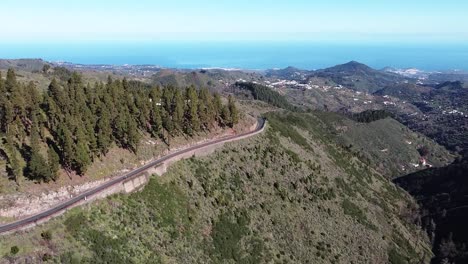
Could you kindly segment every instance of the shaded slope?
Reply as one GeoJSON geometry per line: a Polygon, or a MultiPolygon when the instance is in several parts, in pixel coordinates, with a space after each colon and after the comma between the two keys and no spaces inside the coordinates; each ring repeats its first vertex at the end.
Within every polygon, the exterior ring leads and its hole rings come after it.
{"type": "Polygon", "coordinates": [[[466,263],[468,260],[468,251],[464,247],[468,242],[468,229],[465,227],[468,220],[468,160],[465,159],[454,163],[442,168],[434,168],[418,172],[401,177],[395,180],[396,183],[406,190],[417,199],[422,208],[421,212],[422,224],[430,236],[433,242],[433,250],[437,257],[433,259],[433,263],[441,263],[445,258],[454,263],[466,263]]]}

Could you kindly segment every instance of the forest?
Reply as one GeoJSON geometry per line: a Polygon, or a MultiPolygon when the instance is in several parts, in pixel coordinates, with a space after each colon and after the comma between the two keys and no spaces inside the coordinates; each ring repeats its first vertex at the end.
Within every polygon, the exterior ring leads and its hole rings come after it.
{"type": "Polygon", "coordinates": [[[258,84],[247,82],[236,82],[236,86],[242,89],[247,90],[251,92],[254,99],[266,102],[274,106],[285,109],[293,111],[298,111],[298,108],[290,104],[284,96],[277,92],[265,86],[258,84]]]}
{"type": "Polygon", "coordinates": [[[368,123],[383,119],[390,117],[394,117],[395,116],[391,113],[385,110],[366,110],[364,111],[359,113],[355,113],[350,115],[350,118],[358,122],[363,123],[368,123]]]}
{"type": "Polygon", "coordinates": [[[60,167],[69,172],[73,171],[82,176],[90,164],[97,158],[104,157],[111,147],[116,146],[137,152],[140,140],[146,133],[170,146],[172,138],[179,135],[192,136],[201,131],[209,131],[217,127],[232,127],[239,122],[239,113],[234,98],[229,96],[226,105],[219,94],[210,92],[206,87],[198,90],[194,87],[181,88],[173,87],[153,87],[137,81],[113,80],[109,77],[106,83],[85,84],[81,75],[75,71],[67,81],[52,80],[47,90],[42,92],[32,83],[19,82],[14,70],[9,69],[6,78],[0,78],[0,154],[7,162],[7,170],[11,180],[17,181],[21,177],[40,182],[46,182],[57,179],[60,167]]]}

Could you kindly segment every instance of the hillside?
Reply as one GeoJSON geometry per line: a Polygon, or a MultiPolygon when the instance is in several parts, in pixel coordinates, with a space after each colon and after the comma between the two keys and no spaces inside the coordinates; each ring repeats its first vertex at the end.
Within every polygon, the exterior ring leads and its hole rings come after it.
{"type": "Polygon", "coordinates": [[[0,69],[6,70],[12,68],[10,69],[29,71],[42,71],[44,65],[49,64],[41,59],[0,59],[0,69]]]}
{"type": "Polygon", "coordinates": [[[462,82],[445,82],[433,87],[408,84],[389,86],[376,92],[375,95],[388,97],[389,96],[402,100],[408,105],[414,105],[418,111],[402,111],[398,109],[395,112],[399,119],[406,125],[413,130],[417,131],[431,138],[452,151],[458,152],[462,154],[467,150],[468,144],[468,90],[462,82]]]}
{"type": "MultiPolygon", "coordinates": [[[[264,73],[219,69],[175,70],[146,66],[112,66],[54,65],[46,71],[19,70],[15,77],[4,70],[0,88],[6,91],[8,101],[0,100],[2,109],[14,108],[13,123],[5,122],[0,137],[0,189],[4,192],[0,206],[4,208],[21,201],[25,208],[44,208],[55,201],[46,199],[41,203],[31,201],[54,195],[70,184],[82,186],[116,172],[122,172],[173,148],[240,130],[250,125],[240,117],[256,117],[268,111],[269,127],[265,134],[243,142],[232,143],[211,156],[178,162],[163,178],[154,177],[141,193],[115,196],[72,211],[33,230],[0,239],[4,261],[35,262],[44,258],[69,263],[78,260],[96,263],[138,263],[156,259],[162,262],[247,262],[255,263],[270,261],[304,263],[306,259],[313,263],[412,263],[431,258],[429,242],[413,223],[419,223],[420,212],[411,197],[390,183],[389,179],[424,169],[421,158],[434,167],[447,166],[455,157],[433,141],[381,113],[391,111],[398,120],[422,127],[429,122],[436,124],[444,107],[463,106],[465,89],[456,83],[446,83],[433,87],[400,82],[390,84],[393,74],[380,75],[365,65],[353,62],[329,69],[326,75],[291,68],[264,73]],[[366,77],[365,89],[380,86],[385,88],[372,94],[345,83],[366,77]],[[234,95],[238,100],[240,124],[233,127],[231,112],[234,95]],[[59,155],[58,179],[51,178],[53,156],[52,149],[59,155]],[[215,96],[218,111],[211,111],[205,107],[215,96]],[[191,126],[195,100],[199,125],[191,126]],[[140,81],[119,79],[131,75],[140,81]],[[20,134],[7,133],[7,125],[20,134]],[[47,164],[48,170],[41,170],[39,164],[47,164]],[[344,114],[317,111],[312,109],[340,112],[344,114]],[[217,93],[232,97],[224,100],[217,93]],[[62,120],[76,120],[79,124],[74,124],[62,120]],[[59,84],[50,85],[54,77],[59,84]],[[15,245],[20,252],[11,253],[15,245]],[[76,67],[82,74],[72,73],[76,67]],[[103,115],[106,108],[110,116],[103,115]]],[[[429,135],[435,129],[421,130],[429,135]]],[[[0,115],[4,120],[13,118],[8,115],[0,115]]],[[[7,215],[0,222],[12,221],[7,215]]],[[[466,135],[463,129],[457,129],[461,136],[466,135]]],[[[460,116],[442,115],[459,120],[460,116]]],[[[447,135],[446,139],[461,139],[447,135]]]]}
{"type": "Polygon", "coordinates": [[[321,70],[318,70],[310,76],[328,78],[336,83],[358,91],[371,93],[391,84],[402,82],[407,79],[403,77],[403,76],[387,72],[379,71],[371,68],[363,64],[353,61],[340,65],[321,70]]]}
{"type": "Polygon", "coordinates": [[[389,86],[375,92],[374,94],[382,96],[387,95],[396,97],[404,100],[413,101],[420,101],[422,96],[427,95],[432,91],[432,87],[423,86],[415,84],[408,84],[402,83],[404,84],[398,84],[389,86]]]}
{"type": "Polygon", "coordinates": [[[465,159],[453,163],[445,167],[425,170],[404,176],[395,180],[396,183],[406,190],[417,199],[423,210],[421,209],[422,225],[429,235],[433,245],[433,250],[437,256],[432,263],[443,263],[444,258],[453,263],[466,263],[468,260],[468,252],[465,246],[468,242],[468,231],[466,228],[466,222],[468,218],[468,190],[467,188],[468,184],[466,174],[468,170],[468,161],[465,159]]]}
{"type": "Polygon", "coordinates": [[[285,96],[274,90],[269,87],[262,85],[250,82],[236,82],[234,86],[242,91],[247,91],[248,96],[254,97],[253,99],[265,102],[273,106],[284,109],[291,110],[295,110],[298,108],[289,103],[285,96]]]}
{"type": "Polygon", "coordinates": [[[184,70],[162,69],[150,77],[151,82],[156,85],[167,86],[169,85],[179,87],[194,86],[199,88],[204,87],[219,91],[225,90],[229,88],[229,86],[239,80],[257,81],[261,79],[262,76],[253,72],[246,72],[238,70],[209,69],[193,70],[184,70]]]}
{"type": "Polygon", "coordinates": [[[268,70],[264,73],[266,77],[284,79],[289,80],[293,80],[302,79],[311,73],[311,71],[303,70],[290,66],[283,69],[274,69],[268,70]]]}
{"type": "Polygon", "coordinates": [[[412,214],[415,206],[409,197],[381,175],[362,162],[327,136],[326,126],[315,114],[296,114],[268,113],[269,127],[265,133],[241,142],[231,143],[208,157],[190,159],[176,163],[163,177],[154,177],[142,192],[129,195],[116,195],[88,206],[75,209],[31,231],[0,238],[0,251],[8,260],[36,262],[40,259],[52,259],[64,263],[92,262],[97,263],[139,263],[151,261],[169,263],[262,263],[266,262],[313,263],[412,263],[431,258],[427,240],[413,223],[412,214]],[[15,245],[19,250],[15,255],[10,252],[15,245]]]}
{"type": "Polygon", "coordinates": [[[420,134],[414,132],[392,118],[387,118],[367,123],[360,123],[333,113],[320,113],[316,114],[321,118],[322,122],[327,125],[328,133],[344,146],[357,153],[365,160],[380,172],[388,178],[392,178],[396,177],[420,170],[426,166],[420,164],[421,154],[417,151],[424,147],[428,149],[428,153],[424,157],[428,163],[432,166],[438,167],[446,165],[451,162],[454,158],[447,150],[428,138],[420,134]]]}

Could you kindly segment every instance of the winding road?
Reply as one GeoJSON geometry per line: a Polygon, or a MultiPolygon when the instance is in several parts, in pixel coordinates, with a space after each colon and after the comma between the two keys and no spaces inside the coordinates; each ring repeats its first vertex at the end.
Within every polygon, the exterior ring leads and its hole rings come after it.
{"type": "Polygon", "coordinates": [[[183,149],[167,155],[151,162],[128,173],[111,180],[93,189],[87,191],[53,207],[35,215],[13,222],[6,224],[0,226],[0,234],[17,230],[27,226],[35,224],[39,221],[60,213],[78,203],[109,188],[115,185],[123,182],[127,180],[140,175],[147,170],[151,168],[159,165],[172,158],[185,153],[203,148],[220,143],[231,141],[244,138],[258,133],[262,131],[266,122],[265,119],[258,119],[256,128],[252,131],[237,135],[225,137],[183,149]]]}

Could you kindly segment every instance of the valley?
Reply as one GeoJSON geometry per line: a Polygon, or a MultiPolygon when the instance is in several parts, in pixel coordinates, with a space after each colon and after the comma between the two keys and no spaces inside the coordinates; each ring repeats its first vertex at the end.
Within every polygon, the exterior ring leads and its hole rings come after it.
{"type": "MultiPolygon", "coordinates": [[[[7,129],[2,132],[0,168],[2,197],[37,196],[55,190],[106,179],[112,175],[118,175],[172,150],[201,141],[246,132],[254,119],[262,116],[268,120],[264,133],[226,145],[205,157],[193,157],[176,163],[162,176],[150,176],[148,185],[137,193],[112,195],[74,209],[33,229],[0,238],[5,261],[22,262],[52,261],[64,263],[140,263],[156,260],[162,263],[198,262],[253,263],[420,263],[464,260],[466,236],[462,233],[453,234],[460,228],[458,218],[465,218],[465,191],[462,187],[451,193],[451,186],[464,186],[464,180],[468,120],[466,76],[459,72],[427,73],[421,71],[390,69],[377,70],[354,61],[326,69],[313,71],[294,68],[256,71],[217,69],[169,69],[148,65],[82,65],[31,60],[0,60],[0,71],[5,83],[12,68],[15,72],[16,82],[33,87],[62,104],[63,96],[51,93],[53,81],[71,98],[81,98],[96,117],[93,124],[84,122],[83,131],[72,125],[72,140],[85,140],[76,135],[85,134],[90,161],[83,166],[67,154],[60,132],[50,121],[40,119],[39,151],[48,165],[47,147],[53,146],[60,158],[56,178],[47,180],[29,178],[30,148],[34,145],[33,114],[37,108],[41,118],[52,118],[47,100],[17,114],[15,129],[24,125],[24,136],[8,136],[7,129]],[[126,126],[118,126],[118,115],[111,114],[112,139],[101,154],[90,135],[99,133],[99,120],[105,107],[129,114],[126,126]],[[11,146],[13,142],[25,174],[17,177],[12,167],[11,146]],[[117,98],[113,104],[106,97],[106,90],[117,98]],[[175,120],[172,125],[163,113],[156,114],[161,109],[175,120]],[[448,187],[435,190],[446,178],[448,187]],[[137,133],[133,135],[128,125],[135,126],[137,133]],[[215,111],[206,111],[217,104],[215,111]],[[125,102],[123,109],[118,98],[125,102]]],[[[64,101],[73,109],[66,115],[80,119],[73,102],[64,101]]],[[[2,198],[2,207],[14,206],[12,202],[2,198]]],[[[5,216],[1,222],[11,222],[15,217],[5,216]]]]}

